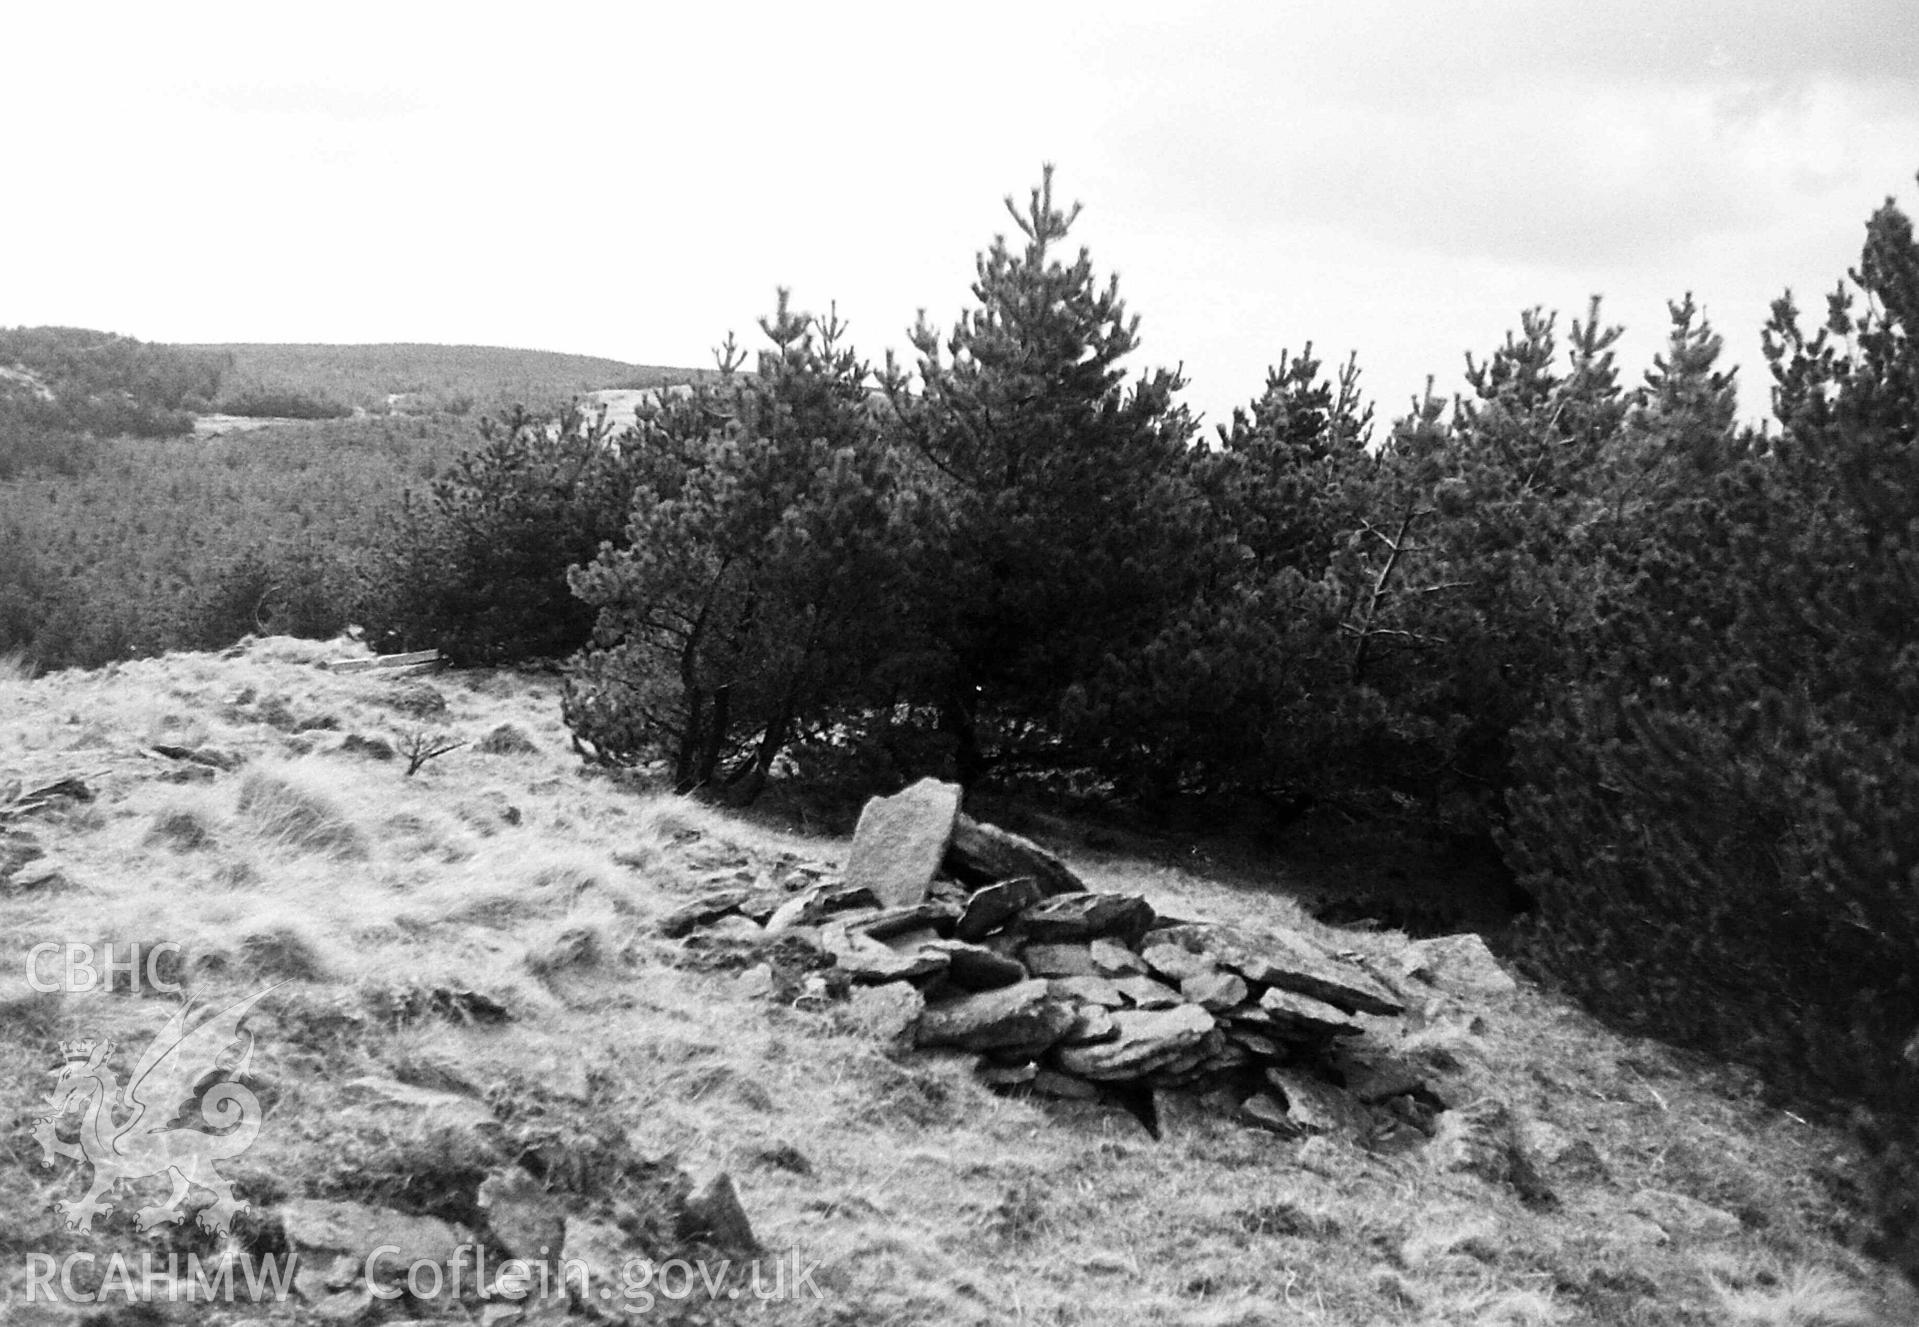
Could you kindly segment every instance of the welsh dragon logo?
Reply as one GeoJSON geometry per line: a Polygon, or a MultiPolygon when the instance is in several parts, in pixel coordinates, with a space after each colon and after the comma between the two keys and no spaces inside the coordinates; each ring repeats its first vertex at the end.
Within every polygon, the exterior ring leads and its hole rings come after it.
{"type": "Polygon", "coordinates": [[[61,1045],[65,1063],[57,1073],[46,1115],[39,1116],[33,1135],[50,1167],[62,1156],[92,1164],[93,1180],[85,1196],[55,1203],[70,1230],[91,1233],[93,1218],[116,1210],[106,1199],[120,1181],[169,1174],[174,1188],[166,1201],[139,1209],[136,1226],[142,1231],[185,1220],[180,1204],[194,1186],[212,1192],[215,1201],[198,1212],[197,1223],[211,1233],[229,1234],[234,1216],[247,1210],[215,1164],[245,1152],[257,1138],[263,1111],[255,1094],[237,1080],[247,1077],[253,1048],[252,1033],[241,1034],[239,1024],[271,986],[188,1027],[191,1000],[181,1006],[142,1053],[124,1090],[106,1063],[114,1043],[85,1040],[61,1045]],[[56,1130],[64,1117],[76,1106],[83,1107],[77,1142],[61,1141],[56,1130]],[[183,1123],[180,1116],[194,1105],[215,1134],[183,1123]],[[236,1058],[228,1054],[245,1041],[236,1058]]]}

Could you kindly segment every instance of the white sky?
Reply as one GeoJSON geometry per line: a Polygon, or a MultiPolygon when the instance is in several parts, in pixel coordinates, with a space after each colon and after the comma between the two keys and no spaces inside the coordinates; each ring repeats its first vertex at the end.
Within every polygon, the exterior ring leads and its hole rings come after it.
{"type": "Polygon", "coordinates": [[[1257,393],[1279,351],[1311,339],[1329,360],[1354,349],[1388,419],[1431,373],[1456,390],[1466,350],[1489,351],[1535,302],[1575,317],[1593,292],[1630,331],[1623,360],[1633,381],[1663,337],[1666,299],[1693,290],[1741,363],[1745,414],[1765,407],[1758,332],[1770,301],[1789,285],[1810,310],[1858,256],[1865,218],[1889,194],[1919,212],[1919,16],[1910,0],[1341,0],[1337,3],[1051,3],[434,6],[248,3],[14,6],[0,27],[0,86],[8,195],[0,209],[0,323],[97,326],[154,341],[421,341],[502,344],[700,367],[728,328],[746,338],[782,283],[808,308],[836,299],[858,347],[877,362],[923,306],[944,325],[968,302],[975,254],[1010,225],[1000,202],[1057,162],[1059,193],[1087,205],[1075,234],[1143,318],[1141,366],[1185,362],[1191,402],[1216,423],[1257,393]]]}

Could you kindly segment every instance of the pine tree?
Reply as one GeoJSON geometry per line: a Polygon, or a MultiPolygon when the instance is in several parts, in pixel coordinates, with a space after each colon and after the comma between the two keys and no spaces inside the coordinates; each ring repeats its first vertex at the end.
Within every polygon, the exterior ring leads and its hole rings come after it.
{"type": "Polygon", "coordinates": [[[1055,206],[1050,166],[1024,209],[1005,201],[1025,243],[1016,249],[1003,235],[977,260],[976,307],[963,313],[945,341],[923,316],[911,335],[919,357],[920,392],[911,395],[901,374],[889,377],[901,438],[928,466],[943,521],[921,564],[923,622],[938,651],[926,683],[964,781],[977,780],[990,763],[1058,762],[1059,705],[1071,685],[1090,676],[1108,654],[1139,645],[1184,591],[1197,502],[1183,470],[1193,422],[1174,397],[1182,384],[1176,373],[1161,370],[1127,385],[1121,362],[1138,347],[1138,318],[1128,315],[1114,276],[1101,287],[1084,248],[1068,263],[1059,254],[1080,209],[1055,206]]]}
{"type": "Polygon", "coordinates": [[[770,344],[751,379],[737,378],[730,340],[722,355],[722,383],[651,412],[642,420],[634,446],[652,460],[633,500],[623,540],[571,575],[573,592],[597,614],[593,643],[572,665],[562,708],[575,737],[601,759],[625,762],[666,755],[680,791],[706,788],[748,801],[761,790],[779,756],[807,731],[842,718],[882,677],[907,638],[900,621],[902,550],[912,498],[902,468],[884,442],[868,391],[869,368],[844,341],[844,323],[793,311],[781,290],[777,311],[760,325],[770,344]]]}

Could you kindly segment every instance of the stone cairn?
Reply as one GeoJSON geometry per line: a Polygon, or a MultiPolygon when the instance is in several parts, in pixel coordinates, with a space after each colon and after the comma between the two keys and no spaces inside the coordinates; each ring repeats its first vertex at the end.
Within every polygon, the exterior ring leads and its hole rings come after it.
{"type": "Polygon", "coordinates": [[[1056,855],[1023,838],[959,813],[959,787],[928,779],[863,809],[843,879],[813,878],[791,891],[734,889],[703,897],[662,920],[661,931],[676,938],[718,923],[812,945],[854,987],[908,982],[924,999],[909,1033],[917,1046],[978,1053],[977,1075],[997,1089],[1126,1105],[1156,1134],[1182,1112],[1200,1109],[1288,1135],[1342,1131],[1372,1146],[1422,1144],[1437,1131],[1438,1115],[1462,1094],[1445,1074],[1393,1054],[1407,1002],[1399,985],[1444,964],[1488,994],[1513,988],[1474,935],[1415,943],[1396,965],[1367,963],[1291,929],[1242,927],[1160,916],[1142,896],[1092,892],[1056,855]]]}

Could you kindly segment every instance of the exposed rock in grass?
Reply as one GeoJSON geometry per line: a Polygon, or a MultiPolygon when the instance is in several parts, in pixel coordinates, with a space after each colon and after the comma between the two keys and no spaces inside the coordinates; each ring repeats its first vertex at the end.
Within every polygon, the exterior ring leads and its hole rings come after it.
{"type": "Polygon", "coordinates": [[[727,915],[737,913],[740,907],[754,892],[748,888],[733,888],[704,895],[665,915],[657,924],[658,933],[667,938],[682,938],[698,928],[712,923],[727,915]]]}
{"type": "Polygon", "coordinates": [[[20,831],[8,831],[0,834],[0,883],[7,883],[24,867],[43,858],[46,854],[38,841],[32,834],[20,831]]]}
{"type": "Polygon", "coordinates": [[[702,1240],[727,1253],[749,1256],[761,1249],[733,1182],[727,1173],[721,1171],[688,1195],[677,1227],[681,1238],[702,1240]]]}
{"type": "Polygon", "coordinates": [[[477,1202],[484,1213],[489,1232],[511,1256],[531,1261],[555,1258],[562,1247],[565,1229],[565,1207],[526,1171],[515,1167],[491,1173],[479,1187],[477,1202]]]}
{"type": "Polygon", "coordinates": [[[416,1264],[436,1264],[448,1273],[464,1240],[454,1226],[437,1219],[343,1201],[298,1198],[277,1208],[288,1246],[312,1272],[303,1270],[298,1288],[307,1299],[323,1298],[315,1290],[340,1291],[363,1275],[382,1284],[404,1280],[408,1268],[416,1264]],[[373,1264],[370,1256],[375,1249],[389,1249],[393,1252],[373,1264]],[[350,1264],[344,1281],[337,1274],[342,1259],[350,1264]]]}
{"type": "Polygon", "coordinates": [[[1510,1185],[1527,1203],[1545,1205],[1555,1201],[1551,1190],[1524,1141],[1509,1107],[1489,1096],[1442,1114],[1425,1156],[1435,1170],[1470,1173],[1490,1183],[1510,1185]]]}
{"type": "Polygon", "coordinates": [[[1510,994],[1517,989],[1517,983],[1490,952],[1478,934],[1466,933],[1415,941],[1409,944],[1399,958],[1398,971],[1403,978],[1418,978],[1450,994],[1475,999],[1492,998],[1510,994]]]}

